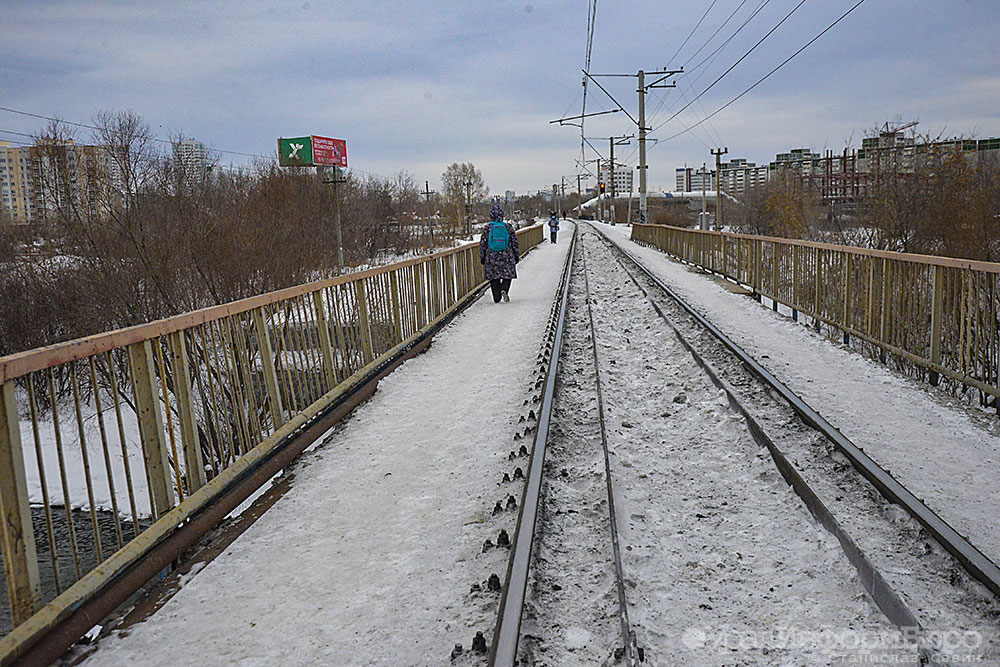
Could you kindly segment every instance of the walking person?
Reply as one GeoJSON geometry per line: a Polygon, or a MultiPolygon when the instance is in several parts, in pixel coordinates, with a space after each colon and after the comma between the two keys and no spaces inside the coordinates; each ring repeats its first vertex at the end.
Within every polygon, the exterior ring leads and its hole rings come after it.
{"type": "Polygon", "coordinates": [[[557,234],[559,227],[559,221],[557,216],[555,212],[550,211],[550,218],[548,222],[548,225],[550,229],[550,239],[552,244],[556,244],[557,234]]]}
{"type": "Polygon", "coordinates": [[[484,266],[485,278],[489,281],[494,303],[509,301],[509,292],[512,280],[517,278],[515,267],[520,258],[518,240],[514,228],[510,223],[504,222],[502,209],[497,204],[490,210],[490,222],[483,227],[480,242],[480,261],[484,266]]]}

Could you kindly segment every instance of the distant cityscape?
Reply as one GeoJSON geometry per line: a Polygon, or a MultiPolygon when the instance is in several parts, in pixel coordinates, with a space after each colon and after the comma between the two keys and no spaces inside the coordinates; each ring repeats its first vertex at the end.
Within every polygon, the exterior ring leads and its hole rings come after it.
{"type": "Polygon", "coordinates": [[[733,158],[716,168],[710,164],[704,169],[685,165],[675,170],[675,192],[721,191],[733,197],[743,196],[748,189],[762,185],[779,174],[791,173],[818,190],[824,203],[833,203],[851,201],[865,197],[877,173],[891,164],[892,168],[902,173],[910,172],[920,157],[933,151],[956,150],[970,159],[1000,158],[1000,138],[976,139],[953,139],[919,144],[913,136],[908,136],[901,130],[888,129],[875,137],[865,138],[860,149],[844,149],[839,154],[829,149],[822,155],[807,148],[796,148],[776,155],[768,165],[758,165],[743,158],[733,158]]]}
{"type": "MultiPolygon", "coordinates": [[[[43,219],[48,212],[67,200],[83,205],[93,215],[103,211],[113,199],[107,193],[123,189],[121,174],[108,146],[78,144],[72,139],[55,142],[41,141],[29,146],[12,146],[10,141],[0,141],[0,203],[12,222],[23,224],[43,219]]],[[[173,142],[172,153],[182,182],[193,183],[205,178],[209,172],[207,151],[204,143],[191,139],[173,142]]]]}

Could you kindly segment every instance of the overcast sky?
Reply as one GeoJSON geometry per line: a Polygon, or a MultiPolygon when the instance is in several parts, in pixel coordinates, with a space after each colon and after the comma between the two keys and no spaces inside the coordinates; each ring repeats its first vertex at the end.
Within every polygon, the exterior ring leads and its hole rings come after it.
{"type": "MultiPolygon", "coordinates": [[[[517,2],[193,2],[18,2],[0,1],[0,106],[87,123],[100,110],[135,109],[162,138],[181,132],[221,151],[274,154],[277,137],[316,134],[346,139],[351,168],[384,176],[403,170],[436,188],[447,164],[470,161],[480,167],[492,192],[537,190],[579,172],[580,129],[549,124],[552,119],[581,113],[581,70],[585,63],[588,2],[580,0],[517,2]]],[[[672,189],[674,168],[709,160],[709,146],[728,146],[730,155],[761,163],[792,147],[839,150],[885,120],[920,121],[917,129],[929,134],[1000,136],[1000,0],[867,0],[832,30],[746,96],[693,131],[649,148],[649,182],[672,189]]],[[[675,120],[660,124],[725,71],[798,4],[801,0],[598,0],[590,71],[626,73],[687,64],[675,90],[656,90],[646,104],[655,138],[666,139],[724,105],[855,5],[856,0],[807,0],[743,62],[675,120]],[[694,70],[762,4],[764,8],[714,58],[694,70]],[[707,46],[701,47],[738,7],[734,16],[707,46]]],[[[604,155],[608,136],[636,131],[627,117],[621,113],[587,120],[586,134],[604,155]]],[[[634,78],[600,80],[634,117],[637,104],[634,78]]],[[[45,122],[0,110],[0,131],[36,133],[45,122]]],[[[593,84],[588,89],[587,112],[615,108],[593,84]]],[[[615,149],[635,165],[634,145],[615,149]]],[[[222,153],[223,162],[243,163],[244,156],[222,153]]],[[[25,137],[0,133],[0,139],[27,141],[25,137]]]]}

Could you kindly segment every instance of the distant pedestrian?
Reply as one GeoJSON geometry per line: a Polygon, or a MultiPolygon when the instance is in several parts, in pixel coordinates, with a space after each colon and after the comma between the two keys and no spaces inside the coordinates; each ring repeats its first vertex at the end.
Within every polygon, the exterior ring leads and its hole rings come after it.
{"type": "Polygon", "coordinates": [[[490,211],[490,222],[483,227],[480,242],[480,260],[484,266],[485,278],[489,281],[494,303],[509,301],[509,292],[512,280],[517,278],[515,267],[520,258],[518,240],[514,227],[509,223],[503,221],[503,211],[496,205],[490,211]]]}
{"type": "Polygon", "coordinates": [[[555,212],[550,211],[550,218],[548,222],[548,225],[550,229],[550,239],[552,244],[555,244],[557,241],[557,233],[559,229],[559,221],[557,216],[555,212]]]}

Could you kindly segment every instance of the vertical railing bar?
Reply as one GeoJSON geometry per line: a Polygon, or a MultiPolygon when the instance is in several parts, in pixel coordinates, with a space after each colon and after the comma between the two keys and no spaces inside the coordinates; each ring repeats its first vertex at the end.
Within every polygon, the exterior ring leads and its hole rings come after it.
{"type": "Polygon", "coordinates": [[[215,428],[218,434],[218,443],[220,460],[218,472],[224,471],[232,457],[232,446],[234,438],[230,421],[226,415],[224,408],[226,402],[222,385],[221,370],[217,349],[214,323],[204,323],[202,327],[202,335],[204,348],[206,372],[209,382],[209,391],[212,395],[212,401],[216,416],[215,428]],[[216,388],[215,377],[219,377],[219,387],[216,388]]]}
{"type": "Polygon", "coordinates": [[[159,410],[160,402],[157,382],[155,360],[152,348],[154,344],[158,345],[158,339],[131,344],[128,348],[133,384],[133,390],[141,439],[144,452],[144,466],[150,486],[151,504],[154,520],[162,516],[174,506],[173,485],[169,478],[169,455],[165,438],[163,420],[159,410]]]}
{"type": "Polygon", "coordinates": [[[93,490],[92,474],[89,461],[89,457],[80,401],[80,395],[75,361],[69,363],[70,369],[71,384],[75,415],[78,428],[78,435],[84,472],[84,476],[88,499],[89,509],[97,562],[103,562],[103,551],[101,543],[100,530],[96,513],[96,505],[93,490]]]}
{"type": "Polygon", "coordinates": [[[18,625],[29,619],[41,605],[41,590],[34,529],[32,521],[20,429],[20,421],[14,381],[9,380],[0,384],[0,512],[2,516],[0,523],[0,549],[3,553],[7,593],[13,625],[18,625]]]}
{"type": "Polygon", "coordinates": [[[163,403],[166,422],[166,430],[170,446],[175,482],[179,499],[183,501],[185,496],[180,467],[180,460],[176,444],[176,436],[173,426],[172,410],[169,399],[168,381],[162,351],[162,346],[159,338],[154,338],[150,342],[155,349],[155,353],[160,382],[160,399],[163,403]]]}
{"type": "MultiPolygon", "coordinates": [[[[194,351],[192,375],[201,401],[201,409],[204,426],[203,430],[208,442],[208,452],[209,460],[207,465],[211,466],[212,478],[218,474],[224,457],[218,423],[219,416],[215,398],[212,392],[212,372],[204,332],[204,323],[189,330],[185,337],[190,336],[190,349],[194,351]],[[206,392],[206,377],[209,386],[206,392]]],[[[198,432],[197,421],[194,426],[198,432]]]]}
{"type": "Polygon", "coordinates": [[[318,338],[318,328],[315,322],[311,321],[305,295],[299,295],[295,300],[303,322],[302,335],[305,340],[308,359],[310,395],[309,405],[314,402],[324,393],[318,390],[322,387],[322,382],[316,375],[322,376],[323,363],[318,346],[313,344],[313,330],[315,329],[318,338]]]}
{"type": "Polygon", "coordinates": [[[69,488],[62,442],[61,430],[59,426],[59,422],[53,371],[51,367],[46,369],[48,386],[50,398],[50,407],[53,419],[53,428],[60,471],[60,475],[69,534],[76,579],[80,579],[82,575],[79,564],[79,556],[72,513],[69,488]]]}
{"type": "Polygon", "coordinates": [[[278,356],[285,371],[287,381],[288,403],[288,408],[292,414],[299,412],[299,406],[295,389],[293,377],[289,365],[289,358],[292,354],[288,346],[285,332],[288,326],[289,321],[287,308],[279,308],[275,304],[275,310],[276,314],[281,314],[281,319],[278,328],[281,351],[278,356]]]}
{"type": "MultiPolygon", "coordinates": [[[[260,423],[261,414],[257,405],[257,397],[253,384],[253,376],[250,365],[250,351],[248,347],[248,342],[244,333],[245,327],[240,326],[236,316],[234,315],[229,317],[232,334],[233,349],[238,367],[238,377],[243,377],[242,388],[240,394],[246,407],[247,451],[257,446],[264,438],[260,423]]],[[[239,317],[246,317],[245,313],[239,317]]]]}
{"type": "Polygon", "coordinates": [[[119,549],[124,544],[119,513],[116,490],[114,482],[113,473],[108,441],[103,412],[103,408],[100,398],[100,392],[95,365],[95,358],[92,356],[88,358],[90,377],[102,446],[103,457],[112,507],[117,544],[119,549]]]}
{"type": "Polygon", "coordinates": [[[109,381],[112,393],[112,399],[114,406],[126,479],[126,483],[133,525],[133,540],[139,533],[139,520],[131,469],[123,417],[121,410],[121,402],[117,380],[115,376],[112,352],[105,352],[105,361],[108,367],[109,381]]]}
{"type": "Polygon", "coordinates": [[[237,351],[234,328],[231,315],[220,319],[220,325],[222,329],[226,356],[231,370],[229,377],[230,390],[233,397],[235,416],[240,435],[241,445],[239,452],[241,456],[252,448],[252,438],[249,427],[247,411],[248,407],[245,401],[244,392],[240,389],[241,381],[240,362],[237,351]]]}
{"type": "Polygon", "coordinates": [[[206,483],[203,456],[197,425],[193,398],[189,359],[184,330],[171,333],[168,337],[167,342],[171,357],[171,367],[185,470],[185,480],[188,492],[191,495],[206,483]]]}
{"type": "Polygon", "coordinates": [[[30,416],[32,427],[36,458],[39,475],[46,526],[46,530],[49,547],[54,582],[57,596],[62,592],[58,571],[58,552],[54,534],[53,523],[41,442],[40,431],[38,425],[38,411],[34,388],[34,373],[30,373],[26,379],[29,402],[30,416]]]}
{"type": "Polygon", "coordinates": [[[242,436],[243,438],[242,424],[239,414],[239,407],[233,386],[234,382],[231,357],[222,320],[218,319],[212,322],[214,331],[213,346],[220,369],[219,382],[219,389],[222,394],[223,402],[227,409],[226,425],[229,435],[228,439],[229,461],[227,467],[241,455],[243,448],[242,436]]]}
{"type": "Polygon", "coordinates": [[[308,380],[309,376],[310,364],[304,332],[305,324],[301,319],[296,298],[291,298],[286,302],[291,321],[290,335],[293,339],[295,347],[298,348],[295,354],[296,362],[296,374],[298,386],[298,393],[300,400],[299,410],[303,409],[311,403],[311,386],[308,380]]]}

